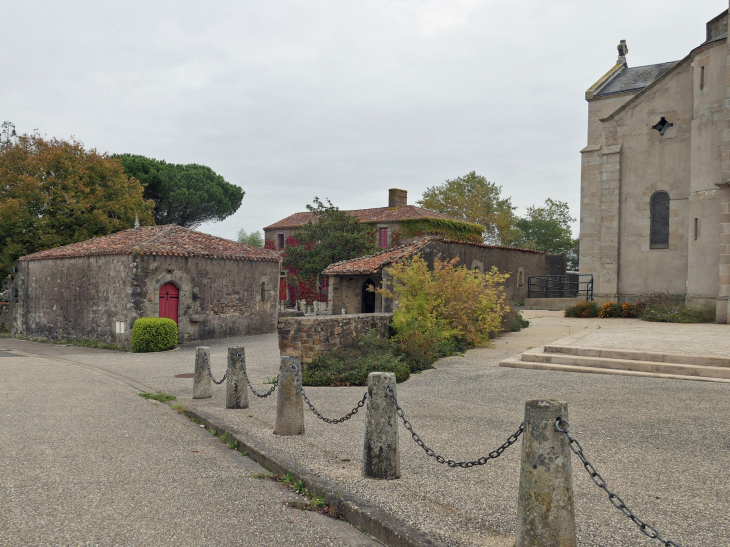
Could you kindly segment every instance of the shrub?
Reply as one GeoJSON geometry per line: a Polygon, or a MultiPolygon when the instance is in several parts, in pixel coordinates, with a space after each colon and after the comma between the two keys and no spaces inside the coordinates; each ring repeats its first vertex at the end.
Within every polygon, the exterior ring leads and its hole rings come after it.
{"type": "Polygon", "coordinates": [[[617,303],[613,302],[608,302],[602,306],[599,312],[599,317],[604,318],[611,318],[620,317],[621,309],[617,303]]]}
{"type": "Polygon", "coordinates": [[[398,383],[406,381],[410,375],[410,370],[396,344],[389,340],[377,338],[377,332],[371,331],[366,336],[354,340],[350,345],[341,347],[315,358],[302,372],[302,383],[306,386],[361,386],[367,384],[367,377],[370,372],[394,372],[398,383]]]}
{"type": "Polygon", "coordinates": [[[637,318],[640,314],[639,309],[637,306],[639,303],[637,305],[633,305],[629,303],[623,303],[621,307],[620,316],[626,318],[637,318]]]}
{"type": "Polygon", "coordinates": [[[522,317],[518,311],[515,315],[514,320],[510,329],[511,332],[519,332],[522,328],[526,328],[529,326],[530,322],[522,317]]]}
{"type": "Polygon", "coordinates": [[[156,352],[168,350],[177,346],[178,334],[177,324],[173,320],[166,318],[160,318],[148,317],[138,319],[134,322],[132,330],[131,346],[133,352],[156,352]]]}
{"type": "Polygon", "coordinates": [[[456,353],[468,347],[490,346],[490,338],[501,330],[503,316],[509,309],[504,303],[504,293],[501,285],[509,275],[500,274],[495,266],[484,274],[457,265],[458,259],[447,261],[436,260],[432,271],[421,257],[416,256],[406,262],[394,264],[385,270],[390,275],[389,288],[377,289],[384,297],[398,299],[398,308],[394,313],[391,325],[395,332],[394,339],[399,343],[412,371],[426,368],[438,358],[456,353]]]}
{"type": "Polygon", "coordinates": [[[593,301],[585,301],[583,302],[579,302],[573,306],[569,306],[565,308],[564,315],[566,317],[581,318],[591,318],[599,316],[599,309],[597,304],[593,301]]]}
{"type": "Polygon", "coordinates": [[[657,322],[684,323],[707,323],[715,321],[715,311],[713,308],[701,310],[686,308],[683,303],[677,302],[677,297],[672,295],[667,292],[658,292],[650,295],[645,302],[640,302],[636,304],[637,312],[643,320],[657,322]]]}

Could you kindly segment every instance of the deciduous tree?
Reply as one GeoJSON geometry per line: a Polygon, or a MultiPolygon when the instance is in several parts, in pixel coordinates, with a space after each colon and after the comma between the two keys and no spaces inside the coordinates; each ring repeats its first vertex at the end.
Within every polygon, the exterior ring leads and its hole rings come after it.
{"type": "Polygon", "coordinates": [[[440,185],[427,188],[418,204],[426,208],[452,217],[459,220],[480,224],[485,227],[484,238],[485,242],[496,244],[510,245],[519,235],[515,228],[516,216],[510,198],[501,197],[502,188],[473,171],[464,176],[449,180],[440,185]]]}
{"type": "Polygon", "coordinates": [[[568,203],[547,198],[543,207],[531,207],[527,209],[527,214],[516,221],[516,226],[522,233],[521,238],[514,242],[516,246],[557,254],[568,254],[574,251],[576,243],[573,238],[570,224],[576,220],[570,214],[568,203]]]}
{"type": "Polygon", "coordinates": [[[136,215],[142,225],[153,225],[153,202],[143,199],[143,189],[139,181],[126,175],[120,161],[92,149],[87,151],[80,141],[55,139],[45,140],[39,135],[24,135],[0,142],[0,277],[5,277],[19,256],[108,234],[134,226],[136,215]]]}
{"type": "Polygon", "coordinates": [[[298,240],[299,246],[286,247],[285,266],[297,270],[299,279],[316,279],[326,267],[333,263],[376,252],[372,227],[361,224],[358,219],[340,210],[328,200],[326,204],[314,197],[314,205],[307,205],[307,209],[315,215],[315,219],[307,222],[298,233],[294,234],[294,239],[298,240]]]}
{"type": "Polygon", "coordinates": [[[248,233],[242,228],[237,235],[237,242],[243,243],[259,247],[264,247],[264,239],[262,233],[258,231],[248,233]]]}
{"type": "Polygon", "coordinates": [[[156,224],[175,224],[189,228],[194,228],[205,222],[223,220],[237,211],[241,204],[245,193],[240,187],[230,183],[207,166],[192,164],[183,165],[173,164],[139,155],[123,154],[114,157],[119,157],[127,174],[141,181],[145,185],[143,197],[154,201],[154,217],[156,224]]]}

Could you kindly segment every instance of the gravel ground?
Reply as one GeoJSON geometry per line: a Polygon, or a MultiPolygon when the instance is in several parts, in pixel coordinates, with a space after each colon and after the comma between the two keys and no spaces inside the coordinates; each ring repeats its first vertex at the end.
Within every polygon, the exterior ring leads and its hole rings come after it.
{"type": "MultiPolygon", "coordinates": [[[[730,466],[730,410],[727,385],[702,382],[501,368],[497,364],[505,357],[567,337],[577,344],[611,331],[613,343],[623,335],[634,345],[642,343],[634,320],[568,320],[553,312],[524,312],[533,324],[519,333],[508,333],[495,340],[493,348],[478,349],[438,362],[436,368],[415,375],[398,387],[398,401],[424,441],[438,453],[455,460],[479,458],[503,443],[522,421],[525,401],[544,397],[567,401],[574,433],[591,461],[616,492],[642,518],[657,528],[663,536],[687,547],[730,545],[730,486],[723,470],[730,466]]],[[[223,386],[215,388],[212,400],[191,400],[192,380],[175,378],[177,374],[193,372],[195,346],[188,346],[164,354],[147,355],[104,352],[102,357],[69,347],[65,359],[98,367],[178,397],[180,403],[209,412],[239,431],[243,431],[327,478],[373,502],[450,546],[511,546],[514,529],[519,468],[520,442],[488,465],[469,469],[450,469],[427,457],[401,427],[401,480],[378,482],[361,478],[361,466],[364,418],[362,413],[342,425],[326,425],[309,412],[305,413],[306,435],[286,438],[272,435],[275,416],[275,397],[263,400],[251,397],[249,410],[225,410],[223,386]]],[[[658,545],[641,534],[636,527],[608,502],[606,495],[593,484],[575,457],[573,463],[579,545],[589,547],[658,545]]],[[[226,347],[242,344],[246,349],[248,371],[257,388],[278,373],[277,335],[265,335],[207,343],[211,348],[212,372],[218,379],[224,374],[226,347]]],[[[310,398],[323,414],[333,417],[345,414],[362,397],[364,387],[306,389],[310,398]]],[[[670,340],[686,338],[685,347],[702,334],[701,325],[671,325],[670,340]]],[[[652,333],[662,332],[662,325],[654,324],[643,342],[653,344],[652,333]]],[[[718,325],[706,325],[713,338],[718,325]]]]}

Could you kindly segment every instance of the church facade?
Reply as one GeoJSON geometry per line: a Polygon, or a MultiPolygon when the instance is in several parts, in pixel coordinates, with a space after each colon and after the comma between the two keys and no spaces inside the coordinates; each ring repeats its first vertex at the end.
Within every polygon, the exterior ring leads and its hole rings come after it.
{"type": "Polygon", "coordinates": [[[715,309],[717,322],[728,323],[730,299],[730,83],[728,39],[728,10],[707,22],[706,39],[681,60],[642,67],[629,67],[626,60],[628,51],[625,41],[620,41],[618,63],[586,92],[588,107],[588,143],[582,151],[580,241],[580,273],[594,275],[594,292],[598,301],[633,302],[655,292],[667,292],[690,307],[715,309]]]}

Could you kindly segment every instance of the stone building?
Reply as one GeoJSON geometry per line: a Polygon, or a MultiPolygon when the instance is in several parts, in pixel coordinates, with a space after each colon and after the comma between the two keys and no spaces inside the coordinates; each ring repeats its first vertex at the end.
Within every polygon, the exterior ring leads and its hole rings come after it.
{"type": "MultiPolygon", "coordinates": [[[[428,235],[446,235],[440,230],[448,231],[448,224],[454,222],[470,227],[475,239],[480,240],[483,229],[480,225],[462,222],[445,215],[407,203],[407,191],[398,189],[390,189],[388,206],[384,207],[346,211],[362,223],[371,225],[376,232],[377,246],[383,248],[411,242],[428,235]]],[[[298,212],[264,228],[265,239],[273,242],[276,250],[283,250],[287,239],[302,228],[307,222],[316,218],[312,212],[298,212]]]]}
{"type": "Polygon", "coordinates": [[[381,282],[388,283],[387,274],[384,270],[389,265],[417,255],[424,259],[432,270],[435,260],[459,259],[459,264],[483,272],[497,265],[498,271],[511,275],[504,285],[506,300],[510,304],[527,298],[527,277],[538,275],[564,275],[566,271],[565,257],[531,250],[431,238],[424,238],[415,242],[394,247],[372,255],[332,264],[323,273],[329,278],[328,289],[329,312],[337,315],[344,309],[347,314],[393,312],[394,303],[369,290],[370,286],[381,287],[381,282]]]}
{"type": "Polygon", "coordinates": [[[728,48],[728,10],[706,23],[706,41],[693,48],[682,60],[641,67],[629,67],[626,60],[628,51],[625,41],[621,40],[617,64],[585,92],[588,103],[588,143],[582,151],[580,246],[580,272],[593,275],[597,300],[635,301],[655,291],[667,291],[691,307],[714,307],[718,323],[727,323],[730,292],[730,98],[730,52],[728,48]]]}
{"type": "Polygon", "coordinates": [[[130,347],[132,325],[138,317],[168,317],[178,322],[179,342],[275,332],[277,325],[277,300],[280,257],[278,253],[212,236],[173,225],[133,228],[109,235],[24,256],[19,259],[12,281],[10,318],[19,334],[35,337],[93,339],[130,347]]]}

